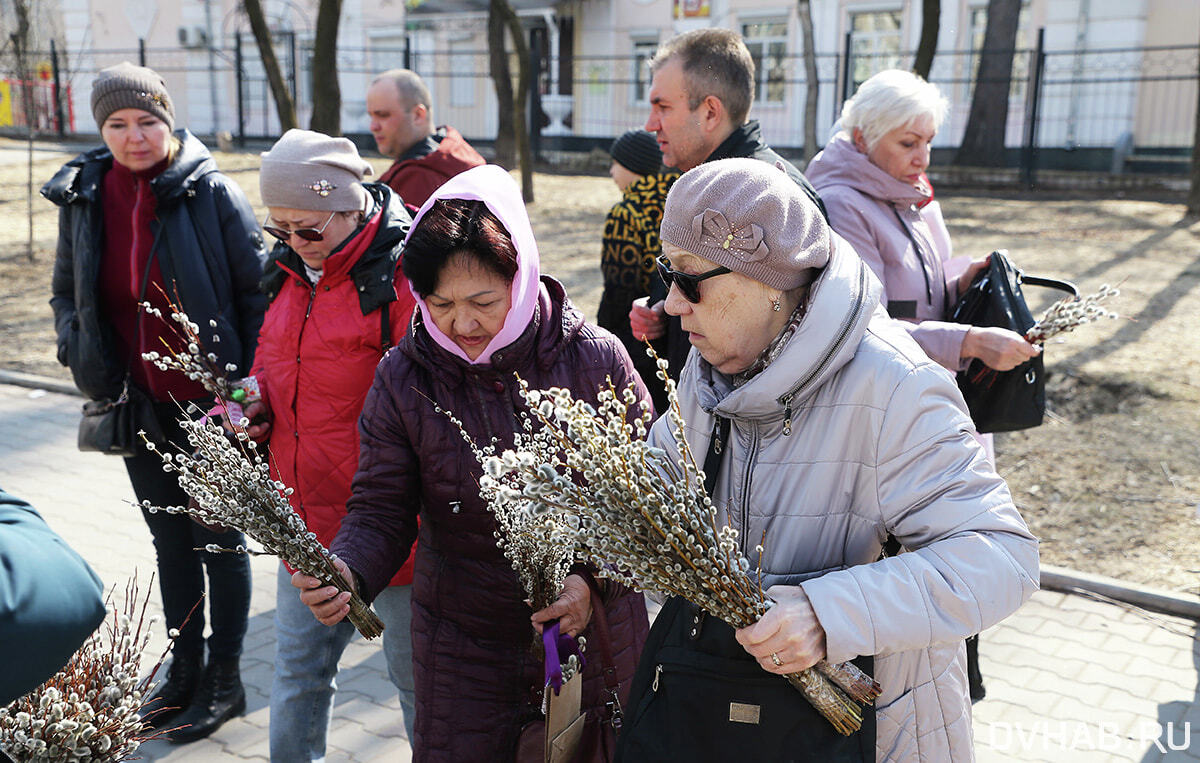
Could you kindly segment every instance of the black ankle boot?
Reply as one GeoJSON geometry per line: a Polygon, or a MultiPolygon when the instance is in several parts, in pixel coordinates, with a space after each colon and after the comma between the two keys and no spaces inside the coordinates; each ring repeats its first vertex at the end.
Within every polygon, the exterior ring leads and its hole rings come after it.
{"type": "Polygon", "coordinates": [[[181,714],[173,719],[173,725],[184,727],[168,733],[166,737],[171,743],[185,743],[195,741],[209,736],[228,720],[244,713],[246,708],[245,692],[240,677],[238,658],[223,660],[210,659],[202,676],[192,704],[181,714]]]}
{"type": "Polygon", "coordinates": [[[150,698],[144,703],[139,715],[148,730],[161,729],[172,725],[173,720],[192,704],[200,680],[202,665],[202,655],[174,655],[167,671],[167,675],[150,698]]]}

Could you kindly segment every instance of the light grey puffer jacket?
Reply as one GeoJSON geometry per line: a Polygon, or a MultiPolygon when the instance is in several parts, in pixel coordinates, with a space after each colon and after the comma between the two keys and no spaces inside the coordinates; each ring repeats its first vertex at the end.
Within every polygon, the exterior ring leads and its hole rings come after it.
{"type": "MultiPolygon", "coordinates": [[[[831,261],[813,285],[808,311],[782,353],[768,367],[738,389],[693,351],[681,377],[680,398],[688,443],[696,459],[703,463],[717,414],[733,421],[713,499],[740,535],[747,558],[764,536],[763,585],[802,585],[826,633],[829,661],[839,662],[861,655],[875,655],[874,672],[884,691],[876,703],[878,760],[960,762],[974,759],[963,640],[1011,614],[1039,587],[1037,543],[1015,508],[1007,486],[987,462],[951,374],[928,358],[903,328],[879,307],[880,283],[844,240],[835,235],[831,261]],[[903,544],[907,552],[880,561],[881,547],[889,532],[903,544]]],[[[652,427],[650,442],[675,453],[665,416],[652,427]]]]}

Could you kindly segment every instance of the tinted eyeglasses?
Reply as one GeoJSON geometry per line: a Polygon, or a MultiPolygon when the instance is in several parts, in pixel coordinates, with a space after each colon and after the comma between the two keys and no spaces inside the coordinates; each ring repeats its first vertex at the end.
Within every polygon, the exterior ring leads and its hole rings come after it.
{"type": "Polygon", "coordinates": [[[313,228],[285,229],[268,225],[267,222],[271,220],[269,213],[262,226],[264,231],[286,244],[293,234],[307,241],[314,242],[319,242],[324,240],[323,232],[337,213],[335,210],[320,228],[313,228]]]}
{"type": "Polygon", "coordinates": [[[669,264],[659,257],[656,261],[659,274],[669,289],[672,284],[676,285],[684,297],[693,304],[699,304],[701,300],[699,285],[700,281],[716,276],[732,272],[729,268],[721,266],[701,274],[695,275],[670,269],[669,264]]]}

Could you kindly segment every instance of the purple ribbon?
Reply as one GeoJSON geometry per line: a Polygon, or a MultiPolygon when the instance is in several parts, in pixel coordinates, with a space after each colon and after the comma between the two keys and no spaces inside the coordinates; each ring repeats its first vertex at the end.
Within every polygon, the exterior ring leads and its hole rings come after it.
{"type": "Polygon", "coordinates": [[[560,632],[559,620],[555,620],[543,629],[542,635],[544,650],[544,667],[545,685],[553,688],[556,696],[563,683],[561,665],[572,654],[578,657],[581,670],[585,662],[583,656],[579,649],[578,640],[560,632]]]}

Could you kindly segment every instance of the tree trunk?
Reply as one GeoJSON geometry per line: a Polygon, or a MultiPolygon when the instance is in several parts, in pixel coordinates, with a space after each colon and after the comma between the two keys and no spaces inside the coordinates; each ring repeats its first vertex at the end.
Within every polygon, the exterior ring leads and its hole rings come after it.
{"type": "Polygon", "coordinates": [[[497,132],[494,146],[495,150],[495,163],[509,170],[516,165],[516,145],[512,122],[504,117],[514,112],[514,95],[504,37],[505,33],[505,22],[495,0],[489,3],[488,30],[488,42],[490,65],[490,72],[497,98],[498,114],[497,132]]]}
{"type": "Polygon", "coordinates": [[[320,0],[318,9],[311,70],[312,74],[313,109],[309,129],[333,136],[341,136],[340,120],[341,96],[337,64],[337,42],[342,0],[320,0]]]}
{"type": "Polygon", "coordinates": [[[277,113],[281,127],[281,133],[298,126],[294,102],[283,78],[275,52],[260,0],[243,0],[243,8],[248,18],[276,106],[277,113]]]}
{"type": "MultiPolygon", "coordinates": [[[[497,79],[497,72],[493,66],[493,79],[496,84],[498,101],[503,98],[501,87],[506,86],[512,109],[508,113],[519,160],[521,172],[523,200],[527,203],[534,202],[532,155],[526,117],[531,74],[530,70],[529,51],[519,19],[509,4],[507,0],[491,0],[489,16],[489,44],[493,64],[499,56],[504,59],[504,84],[497,79]],[[509,31],[518,63],[517,89],[513,98],[506,57],[504,53],[503,34],[504,27],[509,31]],[[497,17],[500,28],[499,45],[492,45],[496,41],[492,31],[492,14],[497,17]]],[[[506,112],[501,104],[499,123],[504,124],[506,112]]]]}
{"type": "Polygon", "coordinates": [[[33,92],[34,76],[28,61],[28,54],[30,43],[29,3],[24,0],[14,0],[14,8],[17,19],[16,29],[10,36],[15,55],[17,88],[22,92],[22,107],[25,115],[27,138],[27,186],[26,190],[28,234],[27,241],[27,259],[31,262],[35,261],[33,214],[34,182],[33,173],[34,151],[34,136],[36,121],[33,92]]]}
{"type": "MultiPolygon", "coordinates": [[[[1186,217],[1200,217],[1200,92],[1198,90],[1196,119],[1191,174],[1190,188],[1187,201],[1186,217]]],[[[1200,86],[1200,78],[1197,85],[1200,86]]]]}
{"type": "Polygon", "coordinates": [[[954,164],[973,166],[1003,166],[1005,162],[1005,137],[1012,69],[1021,0],[989,0],[985,35],[966,130],[954,164]]]}
{"type": "Polygon", "coordinates": [[[803,158],[805,167],[817,152],[819,144],[816,125],[819,88],[812,17],[810,0],[798,0],[797,7],[802,34],[803,58],[805,69],[806,92],[803,158]]]}
{"type": "Polygon", "coordinates": [[[924,79],[928,80],[936,51],[940,27],[940,8],[941,0],[923,0],[922,7],[922,28],[913,68],[913,72],[924,79]]]}

